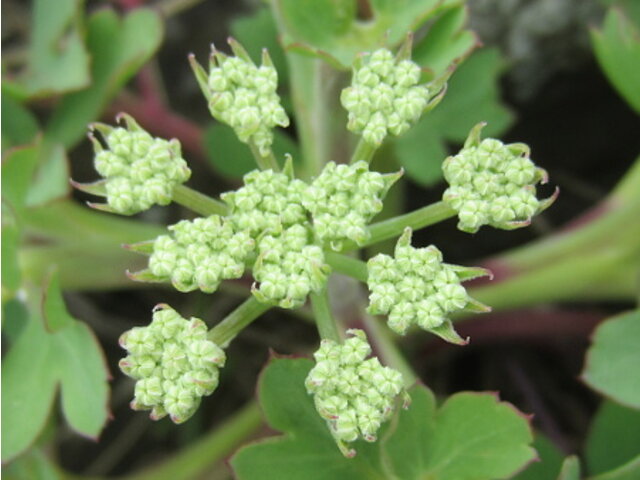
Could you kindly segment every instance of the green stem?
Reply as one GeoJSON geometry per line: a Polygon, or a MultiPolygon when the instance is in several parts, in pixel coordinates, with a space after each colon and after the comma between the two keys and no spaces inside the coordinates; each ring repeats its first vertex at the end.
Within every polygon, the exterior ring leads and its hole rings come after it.
{"type": "Polygon", "coordinates": [[[624,264],[637,261],[638,251],[607,249],[601,252],[594,252],[590,255],[576,255],[559,262],[554,263],[517,275],[506,280],[495,284],[472,289],[469,294],[481,302],[491,306],[493,310],[501,310],[517,308],[548,302],[575,300],[580,298],[583,292],[600,279],[613,275],[624,264]]]}
{"type": "Polygon", "coordinates": [[[398,216],[373,224],[369,226],[370,238],[360,246],[353,243],[347,243],[342,251],[346,251],[368,246],[401,235],[406,227],[416,230],[432,225],[453,217],[458,213],[441,201],[436,203],[429,205],[403,215],[398,216]]]}
{"type": "Polygon", "coordinates": [[[403,376],[404,384],[406,388],[412,386],[418,379],[415,373],[398,347],[391,336],[389,330],[377,319],[367,314],[363,314],[363,322],[370,337],[381,354],[384,363],[401,372],[403,376]]]}
{"type": "Polygon", "coordinates": [[[236,413],[222,425],[216,428],[162,464],[124,478],[128,480],[186,480],[200,477],[207,471],[209,466],[221,461],[232,452],[252,434],[262,425],[262,417],[259,407],[255,402],[251,402],[236,413]]]}
{"type": "Polygon", "coordinates": [[[319,333],[322,339],[329,339],[339,343],[342,343],[342,336],[337,325],[336,321],[333,316],[329,302],[326,286],[320,293],[312,293],[310,294],[312,308],[319,333]]]}
{"type": "Polygon", "coordinates": [[[262,155],[259,148],[255,144],[254,142],[250,141],[249,146],[256,162],[258,166],[261,170],[272,170],[276,172],[280,171],[280,167],[278,163],[272,150],[270,148],[267,155],[262,155]]]}
{"type": "Polygon", "coordinates": [[[334,252],[325,252],[325,261],[331,266],[334,271],[351,277],[366,284],[368,276],[367,264],[361,260],[338,253],[334,252]]]}
{"type": "Polygon", "coordinates": [[[208,339],[221,346],[226,345],[236,337],[242,330],[270,308],[270,305],[258,301],[252,296],[246,300],[208,332],[208,339]]]}
{"type": "Polygon", "coordinates": [[[208,216],[214,214],[225,215],[229,212],[226,204],[194,190],[184,185],[177,185],[173,191],[173,201],[203,216],[208,216]]]}
{"type": "Polygon", "coordinates": [[[328,158],[329,137],[327,121],[328,117],[327,97],[324,92],[330,82],[323,82],[323,70],[324,66],[321,60],[307,57],[294,52],[287,52],[287,57],[290,70],[290,77],[292,98],[295,110],[296,126],[300,140],[303,160],[307,175],[317,175],[328,158]]]}
{"type": "Polygon", "coordinates": [[[355,163],[359,161],[365,161],[368,163],[370,163],[377,149],[377,146],[371,144],[361,137],[351,158],[350,164],[355,163]]]}

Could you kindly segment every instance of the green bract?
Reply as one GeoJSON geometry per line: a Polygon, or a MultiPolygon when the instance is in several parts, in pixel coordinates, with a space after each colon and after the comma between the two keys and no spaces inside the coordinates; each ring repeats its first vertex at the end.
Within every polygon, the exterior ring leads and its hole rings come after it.
{"type": "Polygon", "coordinates": [[[135,388],[135,397],[130,406],[135,410],[151,410],[150,418],[157,420],[168,414],[173,422],[182,423],[191,417],[198,407],[202,396],[210,395],[218,385],[219,368],[223,367],[226,359],[224,351],[214,343],[207,339],[207,325],[198,318],[184,319],[179,314],[166,304],[160,304],[154,309],[153,320],[148,327],[136,327],[124,333],[120,339],[120,345],[128,351],[128,356],[120,361],[119,366],[124,373],[137,380],[135,388]]]}
{"type": "Polygon", "coordinates": [[[209,110],[214,118],[231,126],[242,142],[255,144],[263,156],[267,155],[273,141],[272,129],[276,126],[285,127],[289,125],[289,119],[281,105],[277,94],[278,76],[266,49],[263,50],[261,67],[255,65],[245,50],[234,40],[230,38],[229,43],[236,56],[230,57],[213,48],[210,57],[208,75],[192,58],[192,65],[209,106],[209,110]]]}
{"type": "Polygon", "coordinates": [[[120,214],[129,215],[143,211],[155,204],[166,205],[171,202],[174,187],[188,180],[191,173],[185,161],[182,157],[180,143],[174,139],[170,141],[153,137],[138,125],[133,118],[125,114],[121,114],[117,117],[124,119],[127,128],[113,127],[103,124],[93,124],[92,129],[98,130],[103,136],[107,149],[90,133],[95,152],[94,165],[99,174],[105,178],[104,184],[108,205],[103,208],[120,214]]]}
{"type": "Polygon", "coordinates": [[[503,229],[512,229],[529,225],[533,216],[550,206],[558,193],[545,200],[537,200],[535,183],[547,183],[547,171],[535,166],[529,158],[529,147],[523,144],[503,144],[500,140],[490,139],[480,140],[480,132],[484,124],[478,124],[471,132],[463,148],[457,155],[447,158],[443,164],[444,177],[450,185],[443,195],[443,201],[459,213],[458,229],[474,234],[482,225],[489,225],[503,229]]]}
{"type": "Polygon", "coordinates": [[[314,354],[316,365],[309,373],[305,382],[308,393],[313,394],[317,411],[325,419],[341,451],[347,456],[355,456],[355,451],[347,448],[344,442],[352,442],[361,437],[370,442],[375,441],[377,432],[383,422],[389,419],[393,412],[396,398],[403,390],[403,381],[401,373],[391,368],[382,366],[376,357],[366,358],[371,352],[365,333],[357,329],[351,329],[346,332],[350,336],[342,345],[327,339],[322,340],[320,347],[314,354]]]}
{"type": "Polygon", "coordinates": [[[396,244],[394,258],[382,253],[368,260],[368,285],[371,292],[368,312],[375,314],[389,314],[388,324],[391,329],[403,336],[413,324],[432,332],[451,342],[458,343],[467,343],[454,332],[449,316],[453,313],[462,310],[487,311],[488,308],[469,297],[465,289],[461,284],[461,280],[489,274],[486,270],[462,267],[443,263],[441,253],[434,245],[417,249],[411,246],[411,229],[407,228],[396,244]]]}
{"type": "Polygon", "coordinates": [[[369,171],[368,163],[361,161],[351,165],[328,163],[320,174],[304,192],[302,202],[305,208],[312,214],[314,230],[318,238],[325,243],[329,243],[334,250],[341,250],[343,241],[349,239],[361,244],[368,240],[370,234],[366,227],[372,217],[382,210],[382,201],[388,190],[400,177],[401,173],[383,175],[377,172],[369,171]]]}
{"type": "Polygon", "coordinates": [[[354,66],[351,86],[343,90],[341,97],[342,104],[349,113],[348,129],[361,134],[368,143],[379,146],[389,132],[397,136],[409,129],[411,125],[417,121],[427,106],[432,94],[426,85],[418,85],[421,75],[421,68],[409,59],[394,58],[392,52],[386,49],[380,49],[367,56],[361,57],[359,64],[354,66]]]}
{"type": "Polygon", "coordinates": [[[240,278],[244,272],[246,262],[254,251],[255,243],[247,231],[235,231],[232,221],[215,215],[205,218],[198,218],[192,221],[184,220],[168,228],[173,231],[173,237],[166,235],[158,237],[153,244],[153,252],[149,260],[149,269],[159,280],[170,281],[177,290],[184,292],[199,289],[209,294],[216,290],[221,280],[240,278]]]}

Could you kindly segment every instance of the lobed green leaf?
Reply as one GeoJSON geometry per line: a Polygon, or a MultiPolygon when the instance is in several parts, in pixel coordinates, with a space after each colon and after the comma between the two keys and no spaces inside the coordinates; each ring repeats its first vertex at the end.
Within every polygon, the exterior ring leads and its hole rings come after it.
{"type": "Polygon", "coordinates": [[[583,380],[594,389],[624,405],[635,408],[640,408],[640,376],[634,374],[640,364],[640,350],[637,344],[637,340],[640,336],[640,310],[635,310],[614,317],[601,324],[596,330],[593,339],[592,345],[588,351],[582,376],[583,380]]]}

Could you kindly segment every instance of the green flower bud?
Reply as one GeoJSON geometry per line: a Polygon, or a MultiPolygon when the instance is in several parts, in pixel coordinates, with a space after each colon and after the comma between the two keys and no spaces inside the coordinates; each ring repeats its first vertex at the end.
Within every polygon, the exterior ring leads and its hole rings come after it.
{"type": "Polygon", "coordinates": [[[327,422],[329,429],[341,451],[347,456],[353,456],[354,452],[348,449],[345,444],[363,438],[368,441],[374,441],[382,422],[389,418],[396,398],[403,390],[403,379],[399,372],[381,365],[376,357],[365,359],[371,352],[365,333],[361,330],[347,330],[348,338],[341,344],[325,339],[315,353],[316,364],[309,373],[305,382],[308,392],[314,395],[314,401],[317,411],[327,422]]]}
{"type": "Polygon", "coordinates": [[[541,200],[536,199],[535,183],[546,180],[546,171],[536,167],[529,158],[529,148],[522,144],[505,145],[498,140],[492,139],[479,140],[483,123],[473,128],[462,150],[455,156],[447,158],[443,164],[444,175],[450,186],[443,194],[443,201],[458,212],[459,221],[458,228],[474,234],[481,226],[488,224],[497,228],[510,229],[521,227],[529,224],[533,215],[542,211],[552,204],[557,195],[557,191],[549,199],[541,200]]]}
{"type": "Polygon", "coordinates": [[[395,135],[400,135],[416,122],[428,105],[432,96],[428,87],[417,85],[420,79],[421,71],[418,65],[407,59],[395,59],[388,49],[379,49],[366,58],[358,60],[362,65],[354,67],[351,86],[346,88],[341,95],[341,103],[349,113],[348,129],[357,133],[361,133],[367,142],[374,145],[380,145],[389,132],[395,135]]]}
{"type": "MultiPolygon", "coordinates": [[[[448,340],[463,343],[451,328],[446,315],[472,307],[476,310],[486,308],[468,296],[460,281],[467,269],[442,263],[442,253],[434,246],[417,249],[411,246],[411,231],[408,227],[397,243],[394,257],[380,254],[370,259],[367,264],[368,272],[368,285],[370,292],[368,312],[375,314],[388,314],[388,326],[398,334],[404,335],[413,324],[428,330],[448,340]]],[[[474,277],[487,272],[474,271],[474,277]]]]}
{"type": "Polygon", "coordinates": [[[280,103],[280,99],[276,92],[278,84],[277,73],[265,49],[261,66],[257,67],[246,52],[236,41],[231,39],[229,43],[237,56],[229,57],[213,49],[210,58],[210,69],[208,73],[192,58],[190,59],[195,75],[208,102],[212,116],[218,120],[231,126],[241,141],[246,143],[253,142],[263,155],[267,154],[273,141],[272,129],[276,126],[287,127],[290,121],[280,103]]]}
{"type": "Polygon", "coordinates": [[[201,397],[212,393],[218,385],[219,370],[224,364],[226,359],[223,349],[207,339],[207,328],[202,320],[194,318],[186,320],[167,305],[160,305],[155,309],[151,324],[146,327],[136,327],[123,334],[120,340],[120,345],[128,351],[129,355],[120,361],[120,367],[123,372],[137,380],[131,407],[137,410],[151,410],[151,419],[159,419],[168,414],[175,423],[182,423],[192,416],[199,405],[201,397]]]}
{"type": "Polygon", "coordinates": [[[102,133],[107,150],[91,132],[90,136],[95,152],[94,164],[97,172],[105,178],[105,187],[108,206],[100,208],[126,215],[131,215],[150,208],[153,204],[166,205],[171,201],[173,188],[189,179],[190,171],[181,156],[180,145],[177,140],[168,141],[152,137],[137,124],[133,118],[125,114],[120,114],[118,118],[124,118],[125,127],[112,127],[102,124],[95,124],[92,128],[102,133]]]}
{"type": "Polygon", "coordinates": [[[328,244],[335,250],[339,250],[345,240],[349,239],[360,244],[364,243],[370,235],[366,227],[372,217],[382,209],[382,200],[393,183],[399,178],[399,174],[384,175],[370,171],[366,162],[361,161],[351,165],[337,165],[333,162],[329,162],[320,174],[302,194],[302,204],[312,214],[314,231],[320,240],[328,244]]]}

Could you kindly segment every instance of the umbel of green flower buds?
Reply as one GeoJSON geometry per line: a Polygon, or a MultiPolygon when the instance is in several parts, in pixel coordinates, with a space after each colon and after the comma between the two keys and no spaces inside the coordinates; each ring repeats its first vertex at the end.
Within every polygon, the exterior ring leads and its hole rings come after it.
{"type": "Polygon", "coordinates": [[[547,172],[535,166],[529,157],[529,147],[524,144],[505,144],[495,139],[480,139],[480,133],[484,124],[480,123],[473,128],[462,150],[456,155],[447,158],[443,164],[444,175],[449,185],[443,196],[443,201],[458,212],[458,229],[474,234],[483,224],[503,229],[513,229],[528,225],[534,215],[549,207],[557,196],[557,190],[549,199],[537,200],[535,183],[547,183],[547,172]]]}
{"type": "MultiPolygon", "coordinates": [[[[225,193],[220,196],[229,206],[231,220],[237,229],[247,231],[253,236],[269,231],[276,231],[297,224],[303,224],[307,222],[307,218],[302,202],[302,193],[307,186],[303,181],[291,178],[293,174],[276,172],[269,170],[253,170],[244,176],[244,186],[235,191],[225,193]]],[[[291,172],[292,157],[288,157],[285,167],[285,172],[291,172]]]]}
{"type": "Polygon", "coordinates": [[[151,410],[150,416],[154,421],[168,415],[174,423],[181,423],[189,419],[199,406],[202,396],[210,395],[216,389],[219,379],[219,368],[223,367],[226,359],[224,351],[214,343],[207,339],[207,328],[204,322],[198,318],[185,319],[165,303],[154,308],[153,320],[148,327],[136,327],[124,333],[120,339],[120,345],[128,351],[128,355],[120,361],[119,366],[124,373],[136,380],[134,399],[130,406],[135,410],[151,410]]]}
{"type": "Polygon", "coordinates": [[[325,264],[323,250],[318,246],[312,244],[313,236],[308,225],[296,224],[286,229],[270,231],[260,238],[258,246],[259,255],[253,268],[253,275],[259,285],[253,285],[252,292],[260,302],[276,304],[284,308],[296,308],[303,305],[309,293],[319,291],[326,283],[331,268],[325,264]]]}
{"type": "Polygon", "coordinates": [[[280,99],[276,92],[278,84],[278,76],[266,49],[263,51],[261,67],[256,66],[242,46],[230,37],[229,43],[236,56],[230,57],[213,48],[210,58],[208,75],[192,57],[191,63],[199,83],[207,100],[212,117],[231,126],[242,142],[255,144],[263,156],[267,155],[273,140],[272,129],[276,126],[287,127],[290,121],[280,103],[280,99]]]}
{"type": "MultiPolygon", "coordinates": [[[[97,171],[106,180],[99,182],[107,199],[107,205],[93,205],[97,208],[125,215],[130,215],[146,210],[155,204],[166,205],[171,202],[174,187],[187,181],[191,173],[185,161],[182,157],[180,143],[174,139],[170,141],[153,137],[138,125],[133,118],[125,114],[120,114],[117,119],[124,119],[125,127],[113,127],[103,124],[93,124],[92,129],[101,132],[107,148],[91,133],[90,136],[95,152],[94,164],[97,171]]],[[[85,189],[91,192],[91,184],[85,189]]],[[[79,188],[86,187],[79,184],[79,188]]]]}
{"type": "Polygon", "coordinates": [[[397,396],[403,391],[403,379],[399,371],[381,365],[377,357],[367,358],[372,351],[362,330],[352,329],[347,331],[349,337],[342,344],[326,339],[322,340],[320,347],[314,354],[316,364],[309,373],[305,383],[308,393],[313,394],[317,411],[326,420],[330,430],[344,456],[353,457],[356,452],[345,445],[360,438],[370,442],[375,441],[380,427],[392,415],[397,396]]]}
{"type": "Polygon", "coordinates": [[[421,68],[408,58],[394,57],[390,51],[383,48],[376,51],[367,56],[360,57],[354,66],[351,86],[343,90],[341,97],[342,104],[348,112],[348,129],[361,134],[370,145],[380,145],[388,133],[399,135],[408,130],[419,118],[426,109],[433,94],[427,85],[418,85],[421,75],[421,68]]]}
{"type": "Polygon", "coordinates": [[[320,240],[328,244],[335,250],[340,250],[344,240],[351,240],[361,245],[371,236],[366,227],[369,222],[383,207],[382,201],[389,189],[401,175],[402,172],[384,175],[370,170],[366,161],[360,161],[351,165],[328,163],[320,174],[304,192],[302,203],[312,215],[315,233],[320,240]]]}
{"type": "Polygon", "coordinates": [[[246,263],[255,251],[255,242],[247,231],[236,231],[231,221],[216,214],[206,218],[197,218],[193,221],[183,220],[169,227],[174,236],[162,235],[153,242],[153,252],[149,260],[149,269],[157,281],[170,281],[177,290],[187,292],[199,289],[206,293],[213,293],[218,287],[220,282],[225,279],[237,279],[243,275],[246,263]]]}
{"type": "Polygon", "coordinates": [[[394,258],[382,253],[372,258],[367,262],[368,276],[368,285],[370,292],[368,312],[375,314],[388,314],[388,326],[398,334],[404,335],[412,325],[416,325],[453,343],[462,344],[466,343],[454,330],[449,317],[452,313],[464,310],[479,312],[486,312],[490,309],[469,297],[461,281],[491,274],[487,270],[479,268],[469,268],[442,263],[442,253],[434,245],[424,248],[415,248],[411,246],[411,229],[407,228],[396,244],[394,258]]]}

